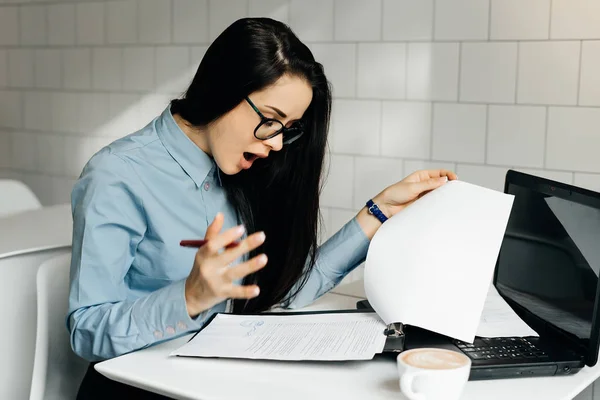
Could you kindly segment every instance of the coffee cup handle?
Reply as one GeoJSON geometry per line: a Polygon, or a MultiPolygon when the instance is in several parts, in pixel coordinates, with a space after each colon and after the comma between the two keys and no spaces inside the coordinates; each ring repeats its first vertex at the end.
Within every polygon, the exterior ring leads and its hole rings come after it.
{"type": "Polygon", "coordinates": [[[409,400],[426,400],[425,395],[421,393],[414,392],[412,387],[414,380],[414,378],[420,375],[424,375],[425,374],[417,371],[415,372],[408,372],[402,375],[400,379],[400,383],[402,391],[409,400]]]}

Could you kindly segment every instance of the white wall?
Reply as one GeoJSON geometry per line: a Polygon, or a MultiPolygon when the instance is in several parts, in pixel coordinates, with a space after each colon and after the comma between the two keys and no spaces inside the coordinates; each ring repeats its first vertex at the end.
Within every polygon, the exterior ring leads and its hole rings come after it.
{"type": "MultiPolygon", "coordinates": [[[[451,167],[461,179],[501,190],[505,171],[511,167],[600,191],[600,25],[600,0],[136,0],[0,0],[0,177],[17,177],[31,186],[45,205],[68,201],[71,186],[86,161],[98,148],[144,125],[165,107],[167,101],[183,91],[210,41],[227,25],[240,17],[250,15],[271,16],[288,23],[313,50],[334,85],[335,100],[331,144],[331,169],[322,200],[327,232],[331,234],[358,211],[369,197],[418,168],[451,167]]],[[[581,398],[592,399],[592,389],[581,398]]]]}

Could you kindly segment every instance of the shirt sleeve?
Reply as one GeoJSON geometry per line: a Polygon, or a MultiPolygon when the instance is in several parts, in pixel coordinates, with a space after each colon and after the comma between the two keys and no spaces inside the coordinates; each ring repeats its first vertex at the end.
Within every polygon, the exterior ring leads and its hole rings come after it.
{"type": "Polygon", "coordinates": [[[184,286],[185,280],[172,283],[144,297],[133,298],[127,289],[126,276],[135,256],[137,246],[145,235],[146,221],[142,201],[136,186],[141,184],[133,178],[133,174],[125,160],[105,149],[92,158],[74,186],[72,194],[73,236],[70,283],[69,306],[66,323],[70,334],[71,346],[76,354],[89,361],[98,361],[111,358],[199,329],[206,317],[206,311],[193,320],[188,314],[185,302],[184,286]],[[172,327],[169,333],[164,333],[167,326],[172,327]]]}
{"type": "Polygon", "coordinates": [[[365,260],[370,241],[354,217],[331,237],[319,247],[314,266],[305,284],[295,297],[282,306],[292,309],[304,307],[310,304],[333,288],[349,273],[365,260]]]}

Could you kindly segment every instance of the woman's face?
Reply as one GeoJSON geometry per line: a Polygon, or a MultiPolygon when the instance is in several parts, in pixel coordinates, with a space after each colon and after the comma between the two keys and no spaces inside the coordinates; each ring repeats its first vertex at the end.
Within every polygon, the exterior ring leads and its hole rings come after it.
{"type": "MultiPolygon", "coordinates": [[[[225,174],[232,175],[249,168],[258,157],[267,157],[271,151],[278,151],[282,149],[283,143],[281,134],[267,140],[259,140],[254,135],[254,130],[261,121],[260,117],[247,101],[242,101],[239,105],[210,125],[206,131],[206,142],[201,147],[211,155],[219,167],[225,174]]],[[[300,119],[312,101],[312,88],[306,80],[296,76],[284,75],[272,85],[260,91],[251,93],[248,97],[251,101],[266,118],[279,120],[287,128],[300,119]]]]}

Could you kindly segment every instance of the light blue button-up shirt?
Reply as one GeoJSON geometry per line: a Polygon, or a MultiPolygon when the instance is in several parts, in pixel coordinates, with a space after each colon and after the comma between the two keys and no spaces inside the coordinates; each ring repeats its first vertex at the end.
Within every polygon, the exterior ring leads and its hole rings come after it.
{"type": "MultiPolygon", "coordinates": [[[[219,211],[225,215],[224,230],[240,223],[221,186],[217,168],[213,160],[191,141],[180,129],[168,108],[141,130],[114,142],[94,155],[85,167],[72,192],[72,206],[74,222],[68,321],[72,350],[85,359],[95,361],[111,358],[195,331],[215,312],[226,312],[226,301],[192,319],[187,312],[184,291],[185,280],[193,265],[196,249],[179,247],[180,239],[203,238],[207,228],[219,211]]],[[[332,288],[365,259],[369,241],[354,218],[338,232],[319,247],[317,262],[305,286],[287,307],[296,308],[309,304],[332,288]]]]}

